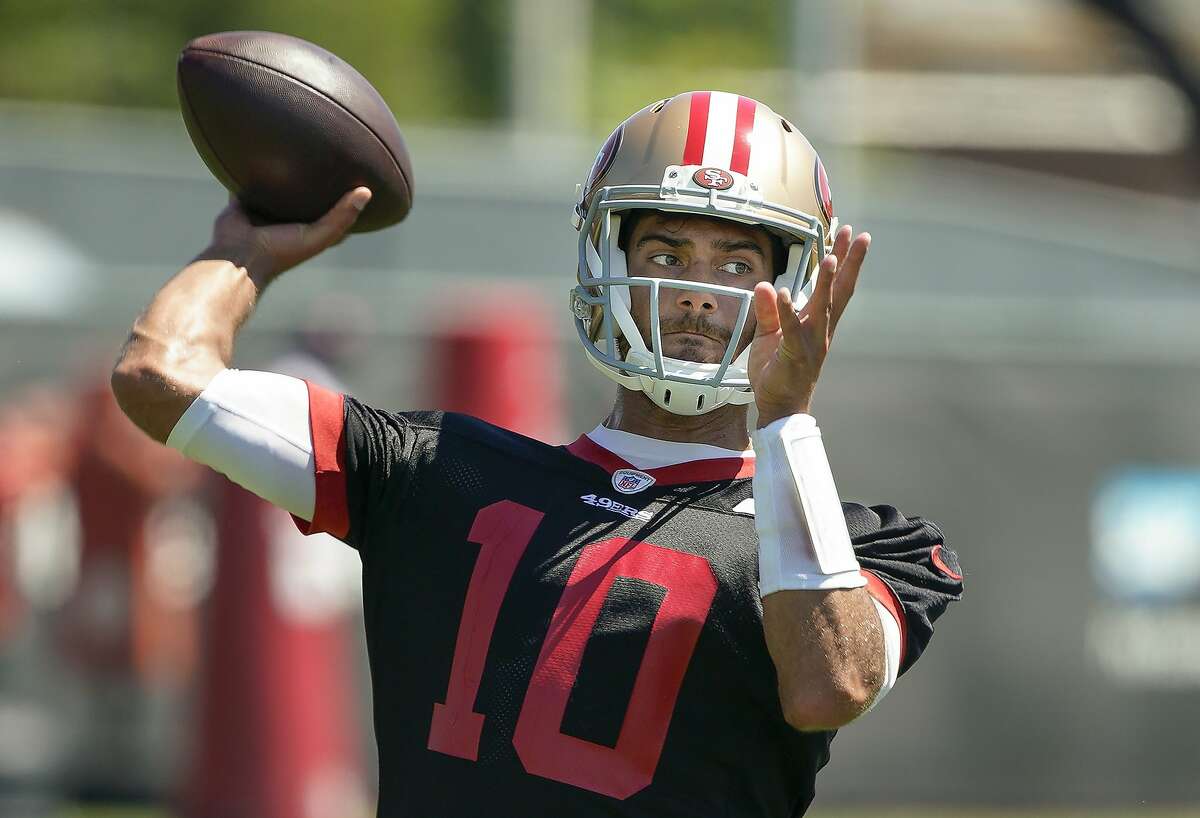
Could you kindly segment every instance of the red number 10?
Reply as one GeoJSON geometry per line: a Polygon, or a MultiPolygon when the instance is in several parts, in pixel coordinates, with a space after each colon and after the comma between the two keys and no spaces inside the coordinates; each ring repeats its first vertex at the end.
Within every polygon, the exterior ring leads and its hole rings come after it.
{"type": "MultiPolygon", "coordinates": [[[[710,565],[704,558],[625,538],[613,538],[583,547],[552,618],[531,678],[512,739],[525,771],[623,800],[649,785],[654,775],[682,681],[717,589],[710,565]],[[561,724],[587,642],[609,590],[618,576],[639,579],[664,587],[667,591],[653,623],[615,747],[604,746],[562,733],[561,724]]],[[[473,712],[487,651],[503,599],[518,563],[544,514],[510,501],[501,501],[479,511],[468,538],[481,546],[471,577],[457,639],[445,704],[435,704],[428,749],[476,761],[485,714],[473,712]]]]}

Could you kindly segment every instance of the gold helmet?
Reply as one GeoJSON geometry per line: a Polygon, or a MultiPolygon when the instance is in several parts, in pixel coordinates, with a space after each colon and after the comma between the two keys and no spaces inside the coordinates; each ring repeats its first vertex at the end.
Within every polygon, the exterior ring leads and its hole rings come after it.
{"type": "Polygon", "coordinates": [[[760,226],[783,241],[786,263],[774,286],[790,288],[799,306],[811,295],[821,257],[831,250],[836,224],[828,181],[820,159],[809,142],[793,125],[764,104],[744,96],[716,91],[693,91],[654,103],[629,117],[607,138],[579,194],[573,221],[579,233],[578,285],[571,290],[571,306],[578,334],[592,363],[611,379],[628,388],[645,392],[658,406],[678,414],[698,416],[727,403],[744,404],[754,399],[746,371],[749,349],[736,353],[752,304],[751,290],[672,279],[628,277],[625,256],[618,242],[622,217],[631,210],[643,209],[712,216],[760,226]],[[663,356],[658,318],[660,290],[683,287],[741,300],[737,322],[720,363],[698,363],[663,356]],[[630,311],[630,287],[647,286],[650,297],[649,339],[639,333],[630,311]],[[622,356],[619,341],[628,347],[622,356]]]}

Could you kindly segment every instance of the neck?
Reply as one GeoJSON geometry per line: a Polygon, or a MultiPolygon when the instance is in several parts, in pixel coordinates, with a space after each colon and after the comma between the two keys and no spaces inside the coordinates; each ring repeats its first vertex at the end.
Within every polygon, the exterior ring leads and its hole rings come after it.
{"type": "Polygon", "coordinates": [[[666,441],[705,444],[741,451],[749,447],[747,427],[747,407],[728,404],[702,415],[687,416],[671,413],[654,404],[645,394],[618,387],[616,400],[610,414],[604,421],[605,427],[666,441]]]}

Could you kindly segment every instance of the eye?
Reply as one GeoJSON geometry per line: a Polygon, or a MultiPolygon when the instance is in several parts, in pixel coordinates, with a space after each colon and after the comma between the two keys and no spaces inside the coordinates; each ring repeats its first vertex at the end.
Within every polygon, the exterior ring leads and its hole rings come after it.
{"type": "Polygon", "coordinates": [[[719,266],[720,270],[728,273],[740,276],[748,275],[753,272],[753,267],[748,263],[741,261],[731,261],[719,266]]]}
{"type": "Polygon", "coordinates": [[[654,263],[663,266],[681,266],[681,262],[679,258],[671,254],[665,253],[660,253],[651,256],[649,260],[654,263]]]}

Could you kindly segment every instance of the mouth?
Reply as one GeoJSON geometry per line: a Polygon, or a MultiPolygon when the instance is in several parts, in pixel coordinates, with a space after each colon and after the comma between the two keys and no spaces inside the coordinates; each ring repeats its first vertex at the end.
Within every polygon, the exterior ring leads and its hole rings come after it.
{"type": "Polygon", "coordinates": [[[696,363],[715,363],[720,361],[725,351],[725,342],[708,335],[701,333],[686,331],[679,331],[664,334],[662,340],[664,354],[669,357],[696,363]]]}
{"type": "Polygon", "coordinates": [[[725,341],[709,335],[688,331],[678,331],[663,334],[663,338],[677,338],[689,343],[694,343],[707,341],[721,345],[725,345],[725,341]]]}

